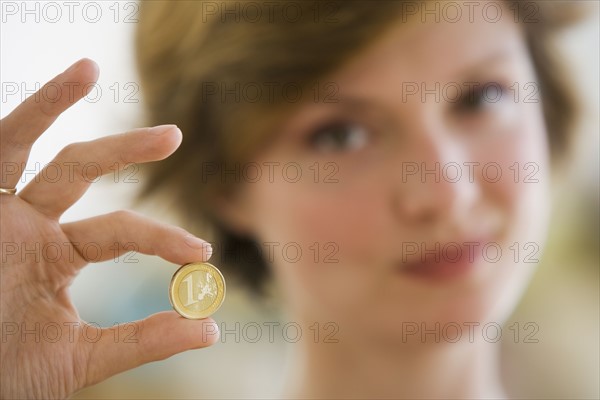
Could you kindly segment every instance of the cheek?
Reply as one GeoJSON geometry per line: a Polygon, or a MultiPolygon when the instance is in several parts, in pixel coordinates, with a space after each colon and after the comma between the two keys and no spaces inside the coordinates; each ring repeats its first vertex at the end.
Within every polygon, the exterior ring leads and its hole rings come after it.
{"type": "Polygon", "coordinates": [[[491,204],[503,214],[503,229],[497,239],[502,249],[502,262],[489,265],[491,269],[486,283],[487,291],[477,302],[483,306],[482,312],[499,320],[506,318],[514,307],[531,276],[541,256],[548,226],[550,206],[550,177],[547,134],[540,107],[538,105],[522,107],[524,112],[514,125],[495,140],[487,143],[477,156],[481,163],[497,163],[502,174],[502,178],[496,181],[496,167],[489,169],[489,175],[481,181],[485,201],[491,204]]]}
{"type": "Polygon", "coordinates": [[[386,254],[378,248],[384,244],[380,239],[389,224],[389,205],[384,203],[390,198],[380,191],[390,186],[382,181],[385,175],[370,169],[368,174],[357,176],[341,168],[336,183],[313,183],[309,181],[301,181],[296,183],[276,182],[256,188],[254,202],[258,207],[256,226],[260,240],[280,243],[280,249],[291,242],[296,247],[301,248],[302,256],[298,258],[290,257],[282,251],[276,251],[273,258],[275,274],[288,297],[302,308],[326,311],[317,304],[328,304],[329,311],[347,309],[354,299],[358,301],[367,297],[370,293],[358,293],[362,290],[369,292],[378,287],[376,280],[382,275],[373,270],[381,263],[377,259],[378,254],[386,254]],[[352,292],[356,296],[347,296],[352,292]]]}
{"type": "Polygon", "coordinates": [[[482,165],[482,184],[486,197],[503,209],[509,222],[507,226],[515,240],[527,240],[527,236],[532,240],[540,240],[539,236],[545,228],[550,201],[549,196],[550,178],[547,134],[542,115],[541,108],[538,104],[524,104],[521,108],[521,114],[514,124],[503,133],[486,145],[484,149],[479,152],[478,157],[482,165]]]}

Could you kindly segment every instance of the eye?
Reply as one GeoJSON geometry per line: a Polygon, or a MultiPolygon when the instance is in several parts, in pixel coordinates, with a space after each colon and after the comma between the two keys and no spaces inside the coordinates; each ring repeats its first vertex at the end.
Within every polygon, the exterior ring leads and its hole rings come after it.
{"type": "Polygon", "coordinates": [[[489,83],[487,84],[477,86],[467,91],[457,102],[457,108],[459,112],[470,113],[475,113],[484,111],[485,108],[500,102],[504,94],[504,89],[499,84],[493,83],[489,83]]]}
{"type": "Polygon", "coordinates": [[[321,152],[336,152],[357,150],[364,147],[367,143],[369,134],[365,127],[355,122],[343,121],[333,122],[317,129],[311,134],[309,140],[311,147],[321,152]]]}

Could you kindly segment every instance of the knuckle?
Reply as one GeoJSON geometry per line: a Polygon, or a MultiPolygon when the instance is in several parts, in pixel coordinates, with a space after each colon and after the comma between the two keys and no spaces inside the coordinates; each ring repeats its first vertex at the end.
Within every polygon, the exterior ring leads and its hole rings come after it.
{"type": "Polygon", "coordinates": [[[82,151],[82,143],[70,143],[62,149],[59,152],[51,163],[52,164],[59,167],[64,174],[62,176],[66,179],[74,179],[79,180],[83,179],[83,167],[80,162],[77,162],[78,156],[82,151]]]}
{"type": "Polygon", "coordinates": [[[6,147],[11,149],[14,151],[29,151],[31,147],[31,144],[23,142],[18,141],[17,136],[6,135],[3,139],[6,145],[6,147]]]}
{"type": "Polygon", "coordinates": [[[124,168],[128,165],[132,163],[132,161],[130,161],[129,156],[128,158],[124,152],[119,152],[118,157],[118,163],[120,163],[119,166],[120,168],[124,168]]]}
{"type": "Polygon", "coordinates": [[[131,210],[120,210],[113,212],[111,215],[112,219],[116,220],[119,223],[123,225],[127,225],[136,221],[140,219],[140,215],[138,213],[131,210]]]}
{"type": "Polygon", "coordinates": [[[82,144],[77,142],[75,143],[71,143],[66,146],[60,151],[56,157],[57,160],[64,161],[74,160],[76,157],[78,153],[79,155],[82,144]]]}

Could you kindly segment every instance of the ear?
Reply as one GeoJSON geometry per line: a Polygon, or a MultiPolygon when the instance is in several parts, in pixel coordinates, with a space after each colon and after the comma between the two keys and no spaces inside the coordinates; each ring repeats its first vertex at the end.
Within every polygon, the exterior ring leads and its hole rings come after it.
{"type": "Polygon", "coordinates": [[[251,236],[253,233],[253,226],[249,204],[244,197],[242,193],[236,191],[236,193],[225,195],[226,194],[219,195],[215,204],[216,212],[220,220],[234,233],[241,236],[251,236]]]}

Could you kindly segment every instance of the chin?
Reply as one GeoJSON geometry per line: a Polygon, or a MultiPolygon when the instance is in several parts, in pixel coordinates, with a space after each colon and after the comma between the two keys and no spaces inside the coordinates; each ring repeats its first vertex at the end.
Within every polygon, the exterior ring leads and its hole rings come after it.
{"type": "Polygon", "coordinates": [[[431,288],[430,292],[410,290],[385,298],[379,297],[377,303],[373,302],[354,313],[346,310],[348,329],[360,335],[365,335],[371,340],[379,340],[383,343],[400,345],[432,343],[452,343],[469,340],[469,332],[473,330],[481,336],[481,328],[488,326],[493,331],[498,328],[502,329],[525,289],[535,268],[534,264],[488,263],[478,263],[481,274],[473,278],[442,287],[431,288]],[[454,340],[459,332],[462,338],[454,340]]]}

